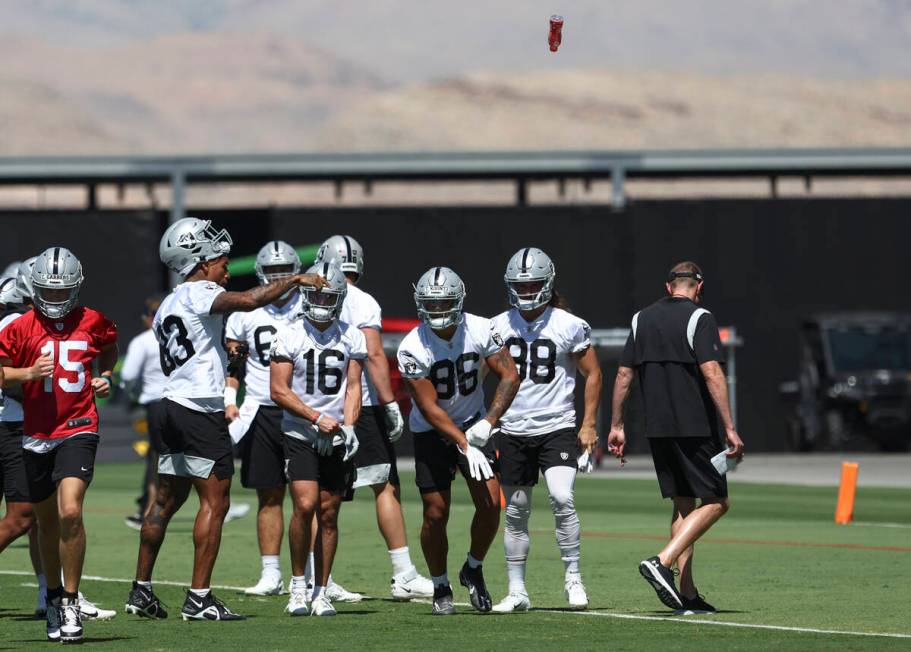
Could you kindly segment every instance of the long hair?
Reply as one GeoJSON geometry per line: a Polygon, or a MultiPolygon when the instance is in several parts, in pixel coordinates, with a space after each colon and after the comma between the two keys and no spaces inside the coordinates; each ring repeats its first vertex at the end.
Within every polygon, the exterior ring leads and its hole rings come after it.
{"type": "Polygon", "coordinates": [[[548,303],[548,305],[552,307],[561,309],[568,312],[573,312],[570,308],[569,304],[565,297],[559,292],[553,288],[551,297],[548,303]]]}

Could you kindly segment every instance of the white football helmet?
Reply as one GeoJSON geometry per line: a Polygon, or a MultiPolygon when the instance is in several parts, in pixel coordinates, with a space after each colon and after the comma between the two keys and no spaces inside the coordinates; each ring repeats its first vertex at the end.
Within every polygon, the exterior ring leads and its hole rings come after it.
{"type": "Polygon", "coordinates": [[[414,297],[419,318],[433,329],[443,329],[460,322],[463,304],[466,293],[464,284],[459,276],[452,270],[446,267],[434,267],[423,274],[414,286],[414,297]]]}
{"type": "Polygon", "coordinates": [[[23,302],[22,297],[17,290],[17,285],[16,278],[12,277],[4,277],[0,279],[0,304],[7,308],[20,306],[23,302]]]}
{"type": "Polygon", "coordinates": [[[359,278],[363,275],[364,267],[364,252],[360,244],[352,237],[345,235],[333,235],[322,243],[317,254],[316,262],[329,262],[334,259],[338,263],[341,270],[346,273],[356,273],[359,278]]]}
{"type": "Polygon", "coordinates": [[[31,273],[31,280],[34,291],[32,299],[37,310],[51,319],[62,319],[76,307],[81,286],[84,279],[80,261],[68,249],[61,247],[50,247],[36,258],[31,273]]]}
{"type": "Polygon", "coordinates": [[[5,267],[2,273],[0,273],[0,277],[4,278],[8,278],[10,277],[15,278],[18,272],[18,269],[22,261],[17,260],[10,263],[5,267]]]}
{"type": "Polygon", "coordinates": [[[510,305],[520,310],[533,310],[548,303],[552,296],[555,277],[555,267],[549,256],[540,249],[533,247],[526,247],[516,252],[509,260],[504,277],[510,305]]]}
{"type": "Polygon", "coordinates": [[[177,221],[166,230],[160,241],[159,252],[161,261],[170,269],[182,277],[188,276],[199,263],[219,258],[230,253],[233,242],[227,230],[216,231],[211,225],[211,221],[188,217],[177,221]]]}
{"type": "Polygon", "coordinates": [[[283,241],[275,240],[269,242],[260,249],[257,255],[254,267],[257,278],[262,285],[289,277],[299,273],[301,266],[300,257],[292,246],[283,241]],[[289,270],[277,271],[270,268],[291,266],[289,270]]]}
{"type": "Polygon", "coordinates": [[[307,274],[318,274],[326,280],[326,284],[319,292],[311,287],[301,287],[303,315],[316,322],[329,322],[335,320],[340,314],[347,291],[348,285],[347,280],[337,262],[327,262],[316,263],[307,270],[307,274]]]}
{"type": "Polygon", "coordinates": [[[31,273],[38,256],[33,256],[20,263],[16,276],[17,290],[21,297],[30,301],[32,300],[34,292],[32,285],[31,273]]]}

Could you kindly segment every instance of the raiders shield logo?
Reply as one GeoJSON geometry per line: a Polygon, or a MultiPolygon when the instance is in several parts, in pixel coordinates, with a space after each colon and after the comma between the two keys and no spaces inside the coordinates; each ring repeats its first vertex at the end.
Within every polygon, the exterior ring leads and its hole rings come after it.
{"type": "Polygon", "coordinates": [[[561,452],[560,455],[561,459],[565,461],[569,458],[569,454],[566,452],[561,452]]]}
{"type": "Polygon", "coordinates": [[[493,330],[491,332],[491,338],[494,343],[499,347],[504,347],[504,342],[500,334],[497,331],[493,330]]]}

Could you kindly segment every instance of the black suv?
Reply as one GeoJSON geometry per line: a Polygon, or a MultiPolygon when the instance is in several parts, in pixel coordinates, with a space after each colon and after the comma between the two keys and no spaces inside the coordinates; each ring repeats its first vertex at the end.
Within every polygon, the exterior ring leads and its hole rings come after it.
{"type": "Polygon", "coordinates": [[[788,406],[787,431],[790,447],[795,450],[858,448],[877,448],[890,451],[908,449],[911,434],[911,314],[892,312],[823,313],[807,319],[800,329],[800,363],[798,380],[781,384],[781,395],[788,406]]]}

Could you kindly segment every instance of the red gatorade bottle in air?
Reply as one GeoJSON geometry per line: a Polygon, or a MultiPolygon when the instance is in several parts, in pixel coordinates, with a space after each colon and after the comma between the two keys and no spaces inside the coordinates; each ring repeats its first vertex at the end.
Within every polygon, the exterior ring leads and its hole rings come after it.
{"type": "Polygon", "coordinates": [[[563,17],[559,15],[553,15],[550,17],[549,46],[551,52],[556,52],[561,44],[562,38],[562,29],[564,21],[563,17]]]}

